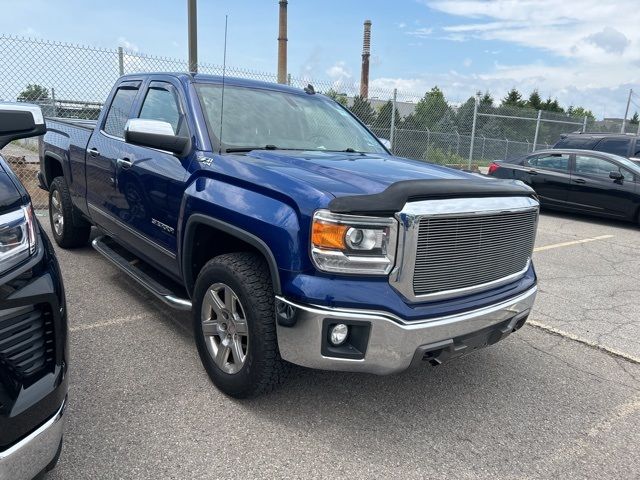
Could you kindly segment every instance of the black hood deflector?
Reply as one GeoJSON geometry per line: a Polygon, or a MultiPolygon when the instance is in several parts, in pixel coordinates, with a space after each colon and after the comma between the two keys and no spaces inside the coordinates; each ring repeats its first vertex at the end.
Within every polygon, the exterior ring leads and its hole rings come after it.
{"type": "Polygon", "coordinates": [[[393,184],[380,193],[368,195],[345,196],[333,199],[328,206],[333,213],[345,213],[369,215],[392,215],[400,211],[408,201],[435,199],[474,197],[498,197],[517,196],[536,197],[534,190],[520,181],[493,179],[486,178],[475,181],[466,179],[433,179],[400,181],[393,184]]]}

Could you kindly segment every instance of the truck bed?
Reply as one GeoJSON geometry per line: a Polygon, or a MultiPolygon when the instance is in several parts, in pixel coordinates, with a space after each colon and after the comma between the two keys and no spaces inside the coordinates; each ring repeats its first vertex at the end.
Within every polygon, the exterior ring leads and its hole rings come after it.
{"type": "Polygon", "coordinates": [[[51,120],[62,123],[85,129],[92,131],[95,127],[97,123],[97,120],[77,119],[73,118],[55,117],[46,117],[47,122],[51,120]]]}

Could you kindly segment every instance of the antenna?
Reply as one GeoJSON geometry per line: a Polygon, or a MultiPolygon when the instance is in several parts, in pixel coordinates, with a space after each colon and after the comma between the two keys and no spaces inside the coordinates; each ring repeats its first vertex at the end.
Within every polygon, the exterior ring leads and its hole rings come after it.
{"type": "Polygon", "coordinates": [[[225,85],[226,65],[227,41],[227,35],[228,13],[225,17],[224,43],[223,65],[222,80],[221,105],[220,123],[219,146],[219,154],[222,155],[222,138],[223,124],[224,102],[225,85]]]}

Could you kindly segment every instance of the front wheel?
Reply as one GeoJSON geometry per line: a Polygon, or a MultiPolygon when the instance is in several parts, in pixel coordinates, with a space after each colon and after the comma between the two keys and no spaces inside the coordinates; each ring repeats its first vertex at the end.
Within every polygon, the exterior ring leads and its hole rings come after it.
{"type": "Polygon", "coordinates": [[[263,258],[256,254],[243,252],[221,255],[209,261],[201,270],[196,281],[194,296],[193,321],[194,333],[200,358],[209,376],[218,389],[228,395],[239,398],[255,396],[270,391],[285,380],[290,365],[283,360],[278,351],[275,322],[274,295],[269,270],[263,258]]]}

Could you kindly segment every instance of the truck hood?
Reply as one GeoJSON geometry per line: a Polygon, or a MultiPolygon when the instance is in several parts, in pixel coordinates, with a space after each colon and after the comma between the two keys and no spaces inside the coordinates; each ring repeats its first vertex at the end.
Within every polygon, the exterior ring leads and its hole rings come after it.
{"type": "Polygon", "coordinates": [[[381,192],[394,183],[405,180],[436,179],[483,181],[480,177],[474,174],[426,163],[384,154],[368,154],[314,151],[283,151],[279,150],[269,151],[255,150],[245,155],[236,157],[273,172],[302,181],[320,191],[339,197],[347,195],[373,194],[381,192]]]}

